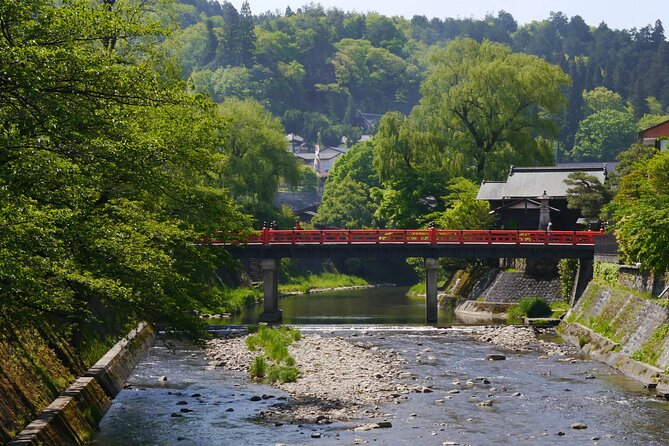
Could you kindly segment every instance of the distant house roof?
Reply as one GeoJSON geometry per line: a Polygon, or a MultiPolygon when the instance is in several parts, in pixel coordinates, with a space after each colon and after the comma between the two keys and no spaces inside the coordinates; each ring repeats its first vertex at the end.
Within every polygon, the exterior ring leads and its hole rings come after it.
{"type": "Polygon", "coordinates": [[[605,163],[597,166],[585,165],[577,165],[572,167],[556,166],[534,167],[511,167],[508,177],[506,182],[483,182],[476,198],[482,200],[500,200],[529,198],[527,199],[535,199],[545,193],[552,198],[565,198],[569,187],[564,181],[572,173],[581,171],[593,176],[603,183],[607,175],[607,168],[605,163]]]}
{"type": "Polygon", "coordinates": [[[357,109],[354,116],[357,124],[365,131],[376,128],[377,125],[383,115],[370,113],[364,113],[357,109]]]}
{"type": "Polygon", "coordinates": [[[638,140],[641,141],[652,138],[653,139],[664,136],[669,136],[669,120],[665,120],[667,121],[662,122],[643,130],[638,133],[638,140]]]}
{"type": "Polygon", "coordinates": [[[302,143],[304,142],[304,138],[301,137],[301,136],[291,133],[289,135],[288,133],[285,137],[286,140],[292,143],[302,143]]]}
{"type": "MultiPolygon", "coordinates": [[[[319,151],[319,158],[322,160],[327,160],[335,158],[344,154],[350,149],[346,148],[341,148],[329,147],[325,149],[319,151]]],[[[295,156],[303,160],[308,161],[313,161],[315,158],[315,152],[308,152],[306,153],[296,153],[295,156]]]]}

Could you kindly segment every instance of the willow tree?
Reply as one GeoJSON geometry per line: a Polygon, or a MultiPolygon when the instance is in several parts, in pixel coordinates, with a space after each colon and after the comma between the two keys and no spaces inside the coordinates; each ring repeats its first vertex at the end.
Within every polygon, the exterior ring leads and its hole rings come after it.
{"type": "Polygon", "coordinates": [[[500,179],[506,174],[509,164],[526,165],[551,164],[554,158],[550,139],[557,136],[557,125],[553,118],[567,105],[562,91],[570,82],[569,78],[560,68],[534,56],[514,53],[506,46],[488,41],[480,43],[468,38],[460,38],[451,42],[447,47],[432,54],[430,71],[422,87],[423,99],[413,111],[410,118],[418,121],[434,142],[427,147],[443,155],[443,159],[458,163],[462,175],[473,180],[500,179]]]}
{"type": "Polygon", "coordinates": [[[432,54],[430,71],[422,87],[423,98],[407,118],[392,112],[382,118],[375,140],[374,164],[385,187],[377,216],[395,226],[406,226],[420,223],[425,215],[443,211],[450,206],[444,199],[450,180],[460,177],[474,181],[502,179],[511,165],[544,165],[553,163],[552,138],[557,137],[557,127],[553,118],[567,104],[561,90],[569,84],[569,79],[560,68],[534,56],[513,53],[508,47],[487,41],[480,44],[471,39],[456,39],[445,48],[432,54]]]}

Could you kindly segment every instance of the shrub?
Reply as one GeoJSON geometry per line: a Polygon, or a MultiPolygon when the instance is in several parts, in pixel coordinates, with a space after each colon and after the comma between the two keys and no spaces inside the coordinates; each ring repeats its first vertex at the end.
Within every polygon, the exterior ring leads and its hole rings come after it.
{"type": "Polygon", "coordinates": [[[270,383],[275,382],[285,383],[295,381],[299,375],[299,371],[295,365],[295,361],[288,351],[288,346],[301,338],[301,331],[285,327],[272,328],[262,325],[256,333],[247,337],[246,342],[247,348],[251,351],[256,351],[261,350],[261,354],[255,359],[250,369],[250,374],[251,378],[260,378],[270,383]]]}
{"type": "Polygon", "coordinates": [[[250,374],[251,378],[256,378],[263,379],[266,374],[267,364],[263,356],[257,356],[254,360],[250,367],[250,374]]]}
{"type": "Polygon", "coordinates": [[[533,318],[544,317],[549,317],[553,314],[550,306],[544,299],[533,297],[523,297],[515,304],[510,307],[507,312],[509,320],[519,320],[525,317],[533,318]]]}

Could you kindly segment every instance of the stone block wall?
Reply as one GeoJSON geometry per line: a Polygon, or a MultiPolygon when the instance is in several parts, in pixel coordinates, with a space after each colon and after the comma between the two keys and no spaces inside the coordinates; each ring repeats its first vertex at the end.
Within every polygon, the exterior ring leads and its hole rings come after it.
{"type": "Polygon", "coordinates": [[[551,303],[562,300],[560,280],[557,278],[549,280],[540,280],[521,272],[500,272],[492,284],[481,296],[485,302],[517,302],[520,298],[527,297],[540,297],[551,303]]]}

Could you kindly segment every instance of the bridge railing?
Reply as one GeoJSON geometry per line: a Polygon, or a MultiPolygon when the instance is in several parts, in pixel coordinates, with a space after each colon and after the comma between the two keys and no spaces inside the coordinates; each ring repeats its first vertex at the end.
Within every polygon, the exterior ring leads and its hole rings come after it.
{"type": "Polygon", "coordinates": [[[233,234],[219,234],[219,238],[213,241],[217,244],[254,245],[316,244],[547,244],[570,245],[593,245],[595,236],[603,235],[603,231],[539,231],[517,230],[440,230],[436,229],[400,230],[387,229],[379,230],[372,229],[350,230],[339,229],[325,230],[279,230],[266,228],[243,237],[233,234]]]}

